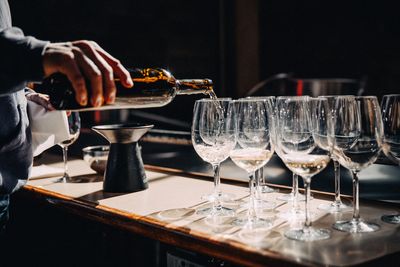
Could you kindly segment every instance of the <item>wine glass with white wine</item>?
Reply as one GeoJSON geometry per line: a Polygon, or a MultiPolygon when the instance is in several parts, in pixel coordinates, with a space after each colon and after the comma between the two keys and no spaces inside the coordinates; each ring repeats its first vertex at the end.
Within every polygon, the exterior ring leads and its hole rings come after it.
{"type": "MultiPolygon", "coordinates": [[[[265,194],[276,192],[279,190],[272,188],[267,185],[266,178],[264,174],[264,166],[257,170],[255,174],[256,176],[256,190],[260,197],[265,194]]],[[[275,107],[275,96],[249,96],[251,97],[246,97],[246,99],[260,100],[265,101],[265,104],[270,106],[272,110],[272,115],[274,118],[275,114],[274,115],[275,107]]]]}
{"type": "MultiPolygon", "coordinates": [[[[287,220],[291,222],[297,222],[303,219],[305,215],[304,211],[299,207],[299,201],[305,201],[305,196],[299,192],[298,175],[294,172],[292,172],[292,189],[290,193],[286,194],[282,194],[276,199],[290,203],[291,207],[288,211],[278,213],[278,216],[283,219],[287,220]]],[[[285,121],[285,117],[287,116],[288,109],[287,107],[288,103],[287,101],[294,98],[298,100],[303,100],[305,101],[309,99],[309,96],[295,96],[297,97],[289,96],[281,96],[277,97],[275,105],[275,115],[274,124],[275,134],[273,135],[273,139],[275,143],[275,151],[278,156],[282,159],[283,154],[282,147],[278,145],[278,130],[282,125],[285,121]]]]}
{"type": "Polygon", "coordinates": [[[331,144],[333,136],[332,123],[329,106],[326,99],[304,99],[296,97],[288,98],[280,106],[278,119],[282,122],[278,124],[277,135],[277,143],[280,153],[278,154],[287,167],[293,172],[302,177],[305,188],[305,220],[303,228],[299,229],[291,229],[285,232],[285,236],[290,239],[307,242],[331,238],[329,229],[319,229],[312,227],[310,208],[309,204],[310,198],[310,186],[312,177],[322,171],[328,164],[330,160],[330,151],[318,142],[316,136],[321,135],[326,136],[326,142],[331,144]]]}
{"type": "MultiPolygon", "coordinates": [[[[290,215],[286,214],[284,217],[291,220],[299,215],[301,216],[303,214],[297,205],[299,201],[305,201],[305,196],[299,192],[298,174],[292,172],[292,189],[290,193],[286,194],[281,194],[277,199],[282,201],[291,202],[293,208],[290,215]]],[[[284,105],[286,100],[294,96],[281,96],[276,98],[275,105],[275,129],[280,122],[278,118],[279,114],[278,112],[283,112],[281,106],[284,105]]],[[[310,97],[306,95],[301,96],[296,96],[297,99],[302,99],[306,100],[310,97]]],[[[276,150],[279,157],[280,150],[276,150]]]]}
{"type": "Polygon", "coordinates": [[[68,111],[67,114],[67,118],[69,135],[68,139],[65,140],[59,143],[58,145],[62,148],[63,154],[64,169],[64,173],[62,177],[57,181],[65,183],[69,181],[71,179],[68,173],[68,147],[72,144],[78,139],[80,132],[81,126],[81,122],[79,114],[79,112],[72,112],[68,111]]]}
{"type": "MultiPolygon", "coordinates": [[[[249,176],[250,197],[249,198],[248,210],[245,216],[236,218],[233,222],[234,225],[243,226],[244,230],[249,230],[248,233],[253,232],[257,235],[256,228],[269,228],[272,224],[270,220],[265,219],[258,217],[256,208],[255,187],[255,171],[264,166],[270,159],[274,152],[274,144],[272,141],[273,129],[272,112],[272,107],[263,100],[257,99],[243,99],[234,101],[236,126],[236,138],[237,142],[235,148],[230,152],[230,157],[235,164],[247,172],[249,176]]],[[[275,207],[275,203],[264,202],[265,206],[269,204],[271,209],[275,207]]],[[[256,237],[249,233],[248,237],[256,237]]]]}
{"type": "Polygon", "coordinates": [[[215,100],[211,99],[203,99],[195,101],[192,124],[192,129],[191,134],[193,146],[198,155],[206,162],[211,163],[214,174],[214,191],[211,197],[207,194],[205,199],[208,199],[212,204],[212,208],[199,209],[196,213],[200,215],[206,215],[210,218],[209,222],[214,222],[217,224],[224,221],[226,217],[232,217],[236,214],[232,209],[223,205],[224,197],[225,193],[220,190],[220,164],[229,157],[229,154],[235,145],[235,126],[233,122],[232,103],[231,99],[225,98],[220,98],[215,100]]]}

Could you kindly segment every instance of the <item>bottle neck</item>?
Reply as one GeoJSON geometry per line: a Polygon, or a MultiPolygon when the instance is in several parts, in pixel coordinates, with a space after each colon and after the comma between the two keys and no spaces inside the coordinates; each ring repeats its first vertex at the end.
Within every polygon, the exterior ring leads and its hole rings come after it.
{"type": "Polygon", "coordinates": [[[202,93],[205,94],[210,94],[210,92],[213,92],[213,84],[212,80],[208,79],[179,79],[181,80],[177,80],[179,90],[178,88],[177,94],[185,94],[183,95],[196,94],[202,93]]]}

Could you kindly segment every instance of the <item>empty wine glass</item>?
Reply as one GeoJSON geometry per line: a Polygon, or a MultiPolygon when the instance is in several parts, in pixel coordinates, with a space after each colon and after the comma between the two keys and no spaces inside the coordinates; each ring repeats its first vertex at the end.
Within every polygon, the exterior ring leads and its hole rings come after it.
{"type": "Polygon", "coordinates": [[[284,233],[287,238],[302,241],[312,241],[326,239],[330,237],[330,231],[326,229],[316,229],[312,227],[309,204],[310,198],[310,190],[311,178],[323,170],[328,164],[330,160],[329,151],[318,141],[318,136],[322,135],[326,136],[326,143],[332,142],[333,134],[332,122],[329,107],[326,99],[312,99],[293,97],[289,97],[279,107],[278,123],[277,136],[277,145],[279,148],[281,158],[287,167],[293,172],[302,177],[305,188],[306,195],[305,206],[305,221],[302,229],[291,229],[284,233]]]}
{"type": "MultiPolygon", "coordinates": [[[[242,99],[234,101],[236,126],[236,138],[237,142],[235,148],[230,152],[230,157],[235,164],[246,171],[249,175],[249,180],[250,194],[247,215],[243,218],[236,218],[233,222],[234,225],[244,226],[245,229],[252,229],[271,226],[271,221],[257,217],[255,206],[255,171],[266,164],[269,160],[274,152],[274,146],[271,137],[273,133],[272,118],[272,107],[262,100],[246,99],[242,99]]],[[[275,207],[275,203],[271,203],[271,206],[275,207]]]]}
{"type": "Polygon", "coordinates": [[[233,107],[230,99],[219,99],[215,100],[209,99],[202,99],[195,102],[194,108],[191,137],[194,148],[198,155],[205,161],[211,164],[214,172],[214,190],[213,197],[209,198],[212,203],[212,208],[198,210],[196,214],[204,215],[208,215],[218,222],[218,218],[234,216],[235,212],[231,209],[222,205],[222,193],[220,189],[220,163],[227,159],[236,142],[235,137],[235,126],[233,118],[233,107]]]}
{"type": "Polygon", "coordinates": [[[64,172],[63,176],[57,181],[60,182],[67,182],[71,179],[68,173],[68,147],[75,142],[78,138],[80,133],[81,123],[79,112],[67,112],[67,118],[69,134],[69,139],[65,140],[58,144],[62,149],[63,151],[64,172]]]}
{"type": "Polygon", "coordinates": [[[360,97],[350,98],[346,97],[337,99],[335,106],[336,111],[335,124],[335,138],[334,153],[340,164],[351,171],[353,175],[353,216],[351,220],[347,221],[338,221],[334,223],[333,227],[338,230],[351,233],[372,232],[377,230],[381,227],[374,223],[364,221],[360,218],[359,203],[359,182],[358,173],[375,162],[381,150],[383,133],[382,118],[377,98],[373,96],[360,97]]]}
{"type": "MultiPolygon", "coordinates": [[[[383,145],[383,150],[386,156],[396,164],[400,166],[400,94],[384,95],[381,104],[384,132],[383,145]]],[[[385,222],[395,224],[400,224],[400,214],[395,215],[383,215],[381,219],[385,222]]]]}
{"type": "MultiPolygon", "coordinates": [[[[335,193],[335,197],[334,201],[328,204],[322,204],[318,206],[319,209],[327,211],[331,213],[343,212],[351,210],[351,206],[349,206],[343,203],[341,199],[340,186],[340,165],[338,161],[335,156],[335,154],[331,152],[331,158],[333,162],[334,166],[334,171],[335,193]]],[[[329,107],[331,111],[332,119],[333,121],[336,113],[335,104],[335,102],[338,96],[334,95],[336,96],[331,95],[333,96],[322,96],[322,97],[327,99],[328,101],[329,107]]],[[[341,98],[346,97],[354,98],[354,96],[340,96],[341,98]]],[[[332,152],[333,148],[334,147],[329,148],[332,152]]],[[[332,145],[333,146],[333,142],[332,145]]]]}

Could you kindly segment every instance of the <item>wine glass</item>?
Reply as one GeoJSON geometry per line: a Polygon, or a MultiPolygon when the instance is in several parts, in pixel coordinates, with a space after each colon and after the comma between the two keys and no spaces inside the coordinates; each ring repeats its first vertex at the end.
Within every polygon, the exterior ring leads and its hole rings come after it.
{"type": "MultiPolygon", "coordinates": [[[[283,194],[276,199],[288,202],[292,202],[292,208],[290,212],[286,214],[281,214],[280,216],[290,220],[295,219],[303,214],[298,206],[298,201],[302,201],[305,200],[305,196],[299,193],[298,176],[297,174],[293,172],[292,177],[292,191],[288,194],[283,194]]],[[[281,96],[276,99],[275,106],[275,129],[278,129],[278,125],[280,121],[278,120],[279,114],[279,110],[284,111],[280,106],[285,105],[285,101],[294,97],[286,96],[281,96]]],[[[297,96],[296,99],[308,99],[310,96],[297,96]]],[[[276,152],[280,157],[280,151],[276,145],[276,152]]]]}
{"type": "Polygon", "coordinates": [[[360,218],[359,203],[359,182],[358,173],[375,162],[382,148],[383,128],[381,114],[377,98],[374,96],[361,96],[353,98],[338,98],[335,105],[336,112],[335,123],[335,136],[334,153],[340,164],[351,171],[353,176],[353,216],[351,220],[347,221],[338,221],[334,223],[333,227],[338,230],[353,233],[372,232],[377,230],[381,227],[374,223],[364,221],[360,218]]]}
{"type": "Polygon", "coordinates": [[[233,107],[230,99],[222,99],[220,98],[216,100],[208,99],[203,99],[195,101],[192,125],[191,135],[194,148],[198,155],[205,161],[211,164],[214,172],[214,190],[213,197],[210,199],[212,203],[212,208],[201,209],[197,211],[197,214],[204,215],[208,215],[216,222],[221,218],[234,216],[235,212],[231,209],[222,205],[222,193],[220,189],[220,176],[219,174],[221,162],[227,159],[236,142],[235,137],[235,125],[233,119],[233,107]]]}
{"type": "Polygon", "coordinates": [[[272,225],[270,221],[258,217],[255,207],[255,171],[265,165],[274,153],[274,147],[271,135],[273,134],[272,117],[272,107],[263,100],[247,99],[243,99],[234,101],[236,126],[236,145],[230,154],[230,157],[235,164],[246,171],[249,176],[249,182],[250,192],[247,215],[243,218],[236,218],[233,222],[234,225],[242,226],[246,229],[264,228],[272,225]]]}
{"type": "MultiPolygon", "coordinates": [[[[212,203],[215,199],[217,196],[221,202],[229,202],[234,203],[235,201],[236,196],[234,194],[223,192],[220,189],[220,177],[219,173],[217,178],[216,180],[214,176],[214,183],[215,183],[213,192],[211,193],[206,194],[201,197],[202,200],[205,200],[212,203]]],[[[216,105],[217,111],[221,114],[222,114],[226,111],[225,107],[220,103],[216,102],[212,105],[216,105]]],[[[203,99],[206,100],[211,100],[226,101],[230,101],[233,99],[226,97],[228,98],[219,98],[203,99]]],[[[208,208],[203,211],[207,212],[208,208]]],[[[225,113],[224,116],[226,115],[225,113]]]]}
{"type": "MultiPolygon", "coordinates": [[[[351,206],[349,206],[343,203],[341,199],[340,186],[340,165],[337,159],[336,158],[334,153],[331,153],[331,158],[333,162],[334,166],[334,171],[335,193],[335,197],[334,201],[328,204],[322,204],[318,206],[319,209],[332,213],[342,212],[349,211],[351,210],[351,206]]],[[[336,113],[335,105],[335,102],[338,97],[337,95],[333,95],[329,96],[320,96],[327,99],[330,110],[331,110],[332,119],[333,121],[336,113]]],[[[346,96],[342,95],[344,96],[339,96],[340,98],[347,97],[354,98],[354,96],[346,96]]],[[[333,147],[329,148],[332,152],[333,147]]]]}
{"type": "MultiPolygon", "coordinates": [[[[400,94],[384,95],[381,104],[384,132],[383,143],[383,150],[386,156],[396,164],[400,166],[400,94]]],[[[400,224],[400,214],[395,215],[383,215],[381,219],[385,222],[395,224],[400,224]]]]}
{"type": "MultiPolygon", "coordinates": [[[[305,196],[299,193],[298,176],[295,172],[292,172],[292,191],[288,194],[284,194],[277,198],[279,200],[285,201],[291,204],[290,210],[284,212],[280,212],[278,216],[283,219],[287,220],[291,222],[297,222],[305,217],[304,211],[300,209],[299,202],[305,200],[305,196]]],[[[275,151],[280,158],[282,158],[281,146],[279,146],[277,138],[278,134],[277,130],[280,126],[278,125],[284,121],[280,119],[285,113],[287,103],[286,102],[287,99],[294,98],[287,96],[282,96],[277,98],[275,108],[275,115],[274,126],[275,132],[274,139],[275,145],[275,151]]],[[[308,96],[297,96],[296,99],[308,99],[308,96]]]]}
{"type": "MultiPolygon", "coordinates": [[[[255,173],[256,185],[256,191],[259,195],[269,193],[277,192],[278,190],[275,189],[268,186],[266,182],[266,177],[265,179],[263,168],[264,170],[264,166],[260,167],[255,173]]],[[[246,97],[246,99],[250,99],[266,101],[266,104],[271,106],[272,110],[272,116],[276,116],[274,115],[275,107],[275,96],[249,96],[251,97],[246,97]]]]}
{"type": "Polygon", "coordinates": [[[285,236],[290,239],[302,241],[311,241],[327,239],[330,237],[330,231],[326,229],[317,229],[312,227],[309,204],[310,198],[310,186],[312,177],[322,171],[328,164],[330,160],[330,151],[318,141],[318,136],[322,135],[326,136],[326,143],[331,143],[333,138],[332,123],[329,106],[326,99],[310,99],[306,98],[290,97],[280,106],[278,119],[281,121],[278,125],[277,134],[277,145],[280,151],[280,157],[288,168],[293,172],[302,177],[305,188],[305,221],[302,229],[291,229],[285,232],[285,236]]]}
{"type": "Polygon", "coordinates": [[[68,147],[75,142],[78,138],[80,133],[81,123],[79,112],[69,112],[68,110],[67,115],[67,120],[68,124],[69,136],[67,140],[65,140],[58,144],[62,149],[63,153],[64,170],[64,174],[63,175],[58,181],[58,182],[62,182],[64,183],[70,181],[70,177],[68,173],[68,147]]]}

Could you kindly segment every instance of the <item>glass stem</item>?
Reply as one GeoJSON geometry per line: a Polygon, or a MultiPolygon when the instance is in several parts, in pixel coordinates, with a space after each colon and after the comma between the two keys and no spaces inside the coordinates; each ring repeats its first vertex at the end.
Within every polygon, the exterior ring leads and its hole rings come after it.
{"type": "Polygon", "coordinates": [[[292,179],[292,192],[291,192],[296,199],[298,196],[298,175],[294,173],[293,172],[292,179]]]}
{"type": "Polygon", "coordinates": [[[340,183],[340,165],[338,161],[334,160],[333,159],[334,167],[334,171],[335,189],[335,203],[336,205],[340,205],[341,203],[340,183]]]}
{"type": "Polygon", "coordinates": [[[303,181],[306,193],[305,191],[305,196],[305,214],[306,218],[305,219],[305,223],[304,227],[307,232],[311,226],[311,219],[309,205],[310,195],[311,197],[310,190],[311,190],[310,188],[311,178],[307,177],[309,178],[303,178],[303,181]]]}
{"type": "Polygon", "coordinates": [[[255,190],[256,190],[255,194],[255,198],[257,199],[261,199],[261,168],[257,170],[256,169],[255,176],[255,190]]]}
{"type": "Polygon", "coordinates": [[[298,178],[297,174],[293,173],[293,177],[292,175],[293,180],[292,195],[293,195],[292,206],[292,212],[297,212],[299,210],[298,203],[298,197],[299,193],[298,188],[298,178]]]}
{"type": "Polygon", "coordinates": [[[259,170],[259,183],[260,185],[264,185],[266,183],[263,171],[264,168],[262,166],[259,170]]]}
{"type": "Polygon", "coordinates": [[[219,175],[220,169],[220,164],[216,164],[212,166],[214,174],[214,192],[215,196],[221,196],[220,183],[220,173],[219,175]]]}
{"type": "Polygon", "coordinates": [[[68,150],[68,146],[63,146],[63,154],[64,170],[64,177],[67,177],[68,175],[68,167],[67,160],[68,160],[67,156],[68,150]]]}
{"type": "Polygon", "coordinates": [[[212,166],[214,174],[214,200],[212,204],[214,210],[221,210],[222,208],[221,200],[220,181],[220,173],[219,175],[220,169],[220,164],[219,164],[212,165],[212,166]]]}
{"type": "Polygon", "coordinates": [[[254,222],[255,221],[257,217],[255,207],[255,174],[254,172],[249,175],[249,186],[250,190],[249,203],[248,215],[248,219],[250,222],[254,222]]]}
{"type": "Polygon", "coordinates": [[[353,203],[354,207],[353,214],[353,220],[355,221],[359,221],[360,217],[359,208],[359,183],[358,174],[357,172],[353,172],[353,203]]]}
{"type": "Polygon", "coordinates": [[[259,170],[258,187],[259,196],[260,200],[263,192],[263,187],[266,186],[266,182],[264,174],[264,167],[261,167],[259,170]]]}

